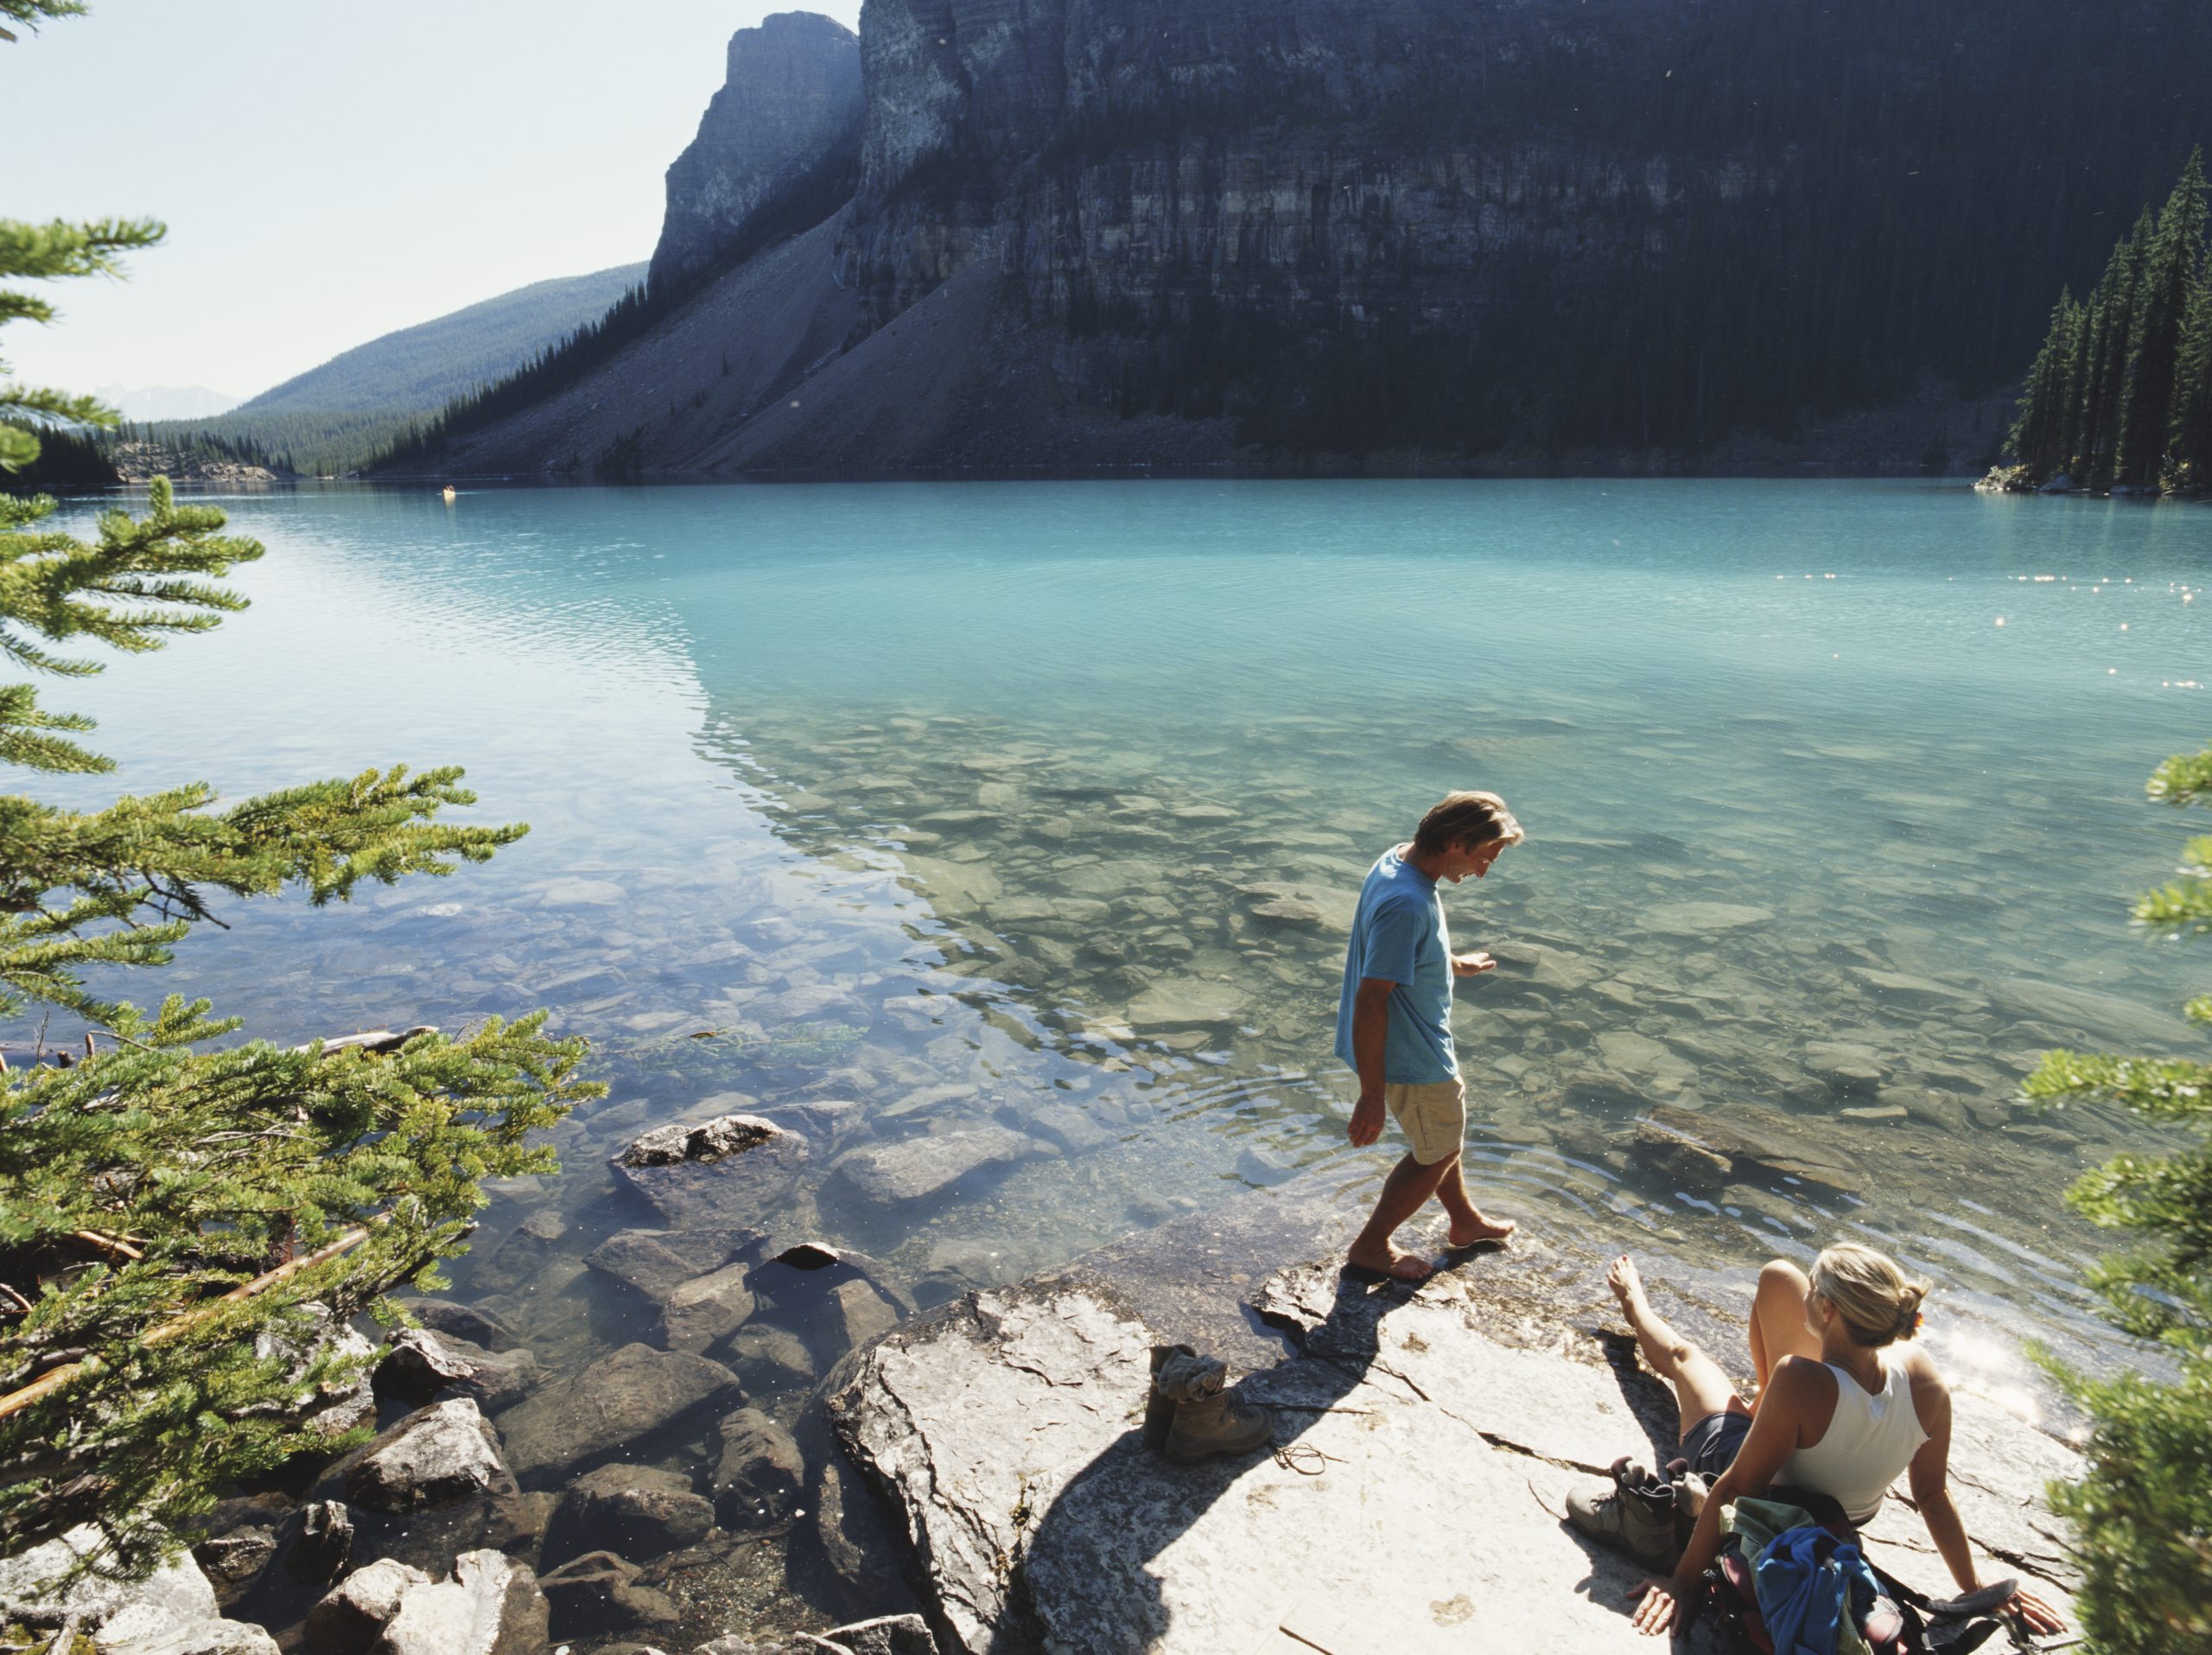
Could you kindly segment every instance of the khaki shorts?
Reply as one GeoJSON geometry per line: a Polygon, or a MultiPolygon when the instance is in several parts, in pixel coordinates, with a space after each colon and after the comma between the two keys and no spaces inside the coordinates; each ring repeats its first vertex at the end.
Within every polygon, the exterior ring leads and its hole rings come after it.
{"type": "Polygon", "coordinates": [[[1466,1116],[1465,1081],[1457,1079],[1441,1083],[1386,1083],[1383,1094],[1386,1106],[1409,1143],[1414,1161],[1425,1166],[1433,1165],[1459,1153],[1464,1146],[1466,1116]]]}

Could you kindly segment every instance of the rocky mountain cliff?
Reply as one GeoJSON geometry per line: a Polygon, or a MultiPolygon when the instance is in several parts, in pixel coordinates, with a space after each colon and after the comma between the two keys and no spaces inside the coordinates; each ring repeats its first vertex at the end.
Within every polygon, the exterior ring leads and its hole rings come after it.
{"type": "MultiPolygon", "coordinates": [[[[1889,405],[1957,410],[1931,383],[1985,397],[2019,372],[2059,283],[2085,277],[2195,138],[2212,10],[2119,0],[2088,29],[2065,0],[867,0],[857,44],[827,20],[785,16],[732,41],[730,81],[670,178],[670,217],[654,271],[709,271],[752,238],[798,232],[828,218],[823,181],[849,165],[852,199],[803,272],[810,338],[831,311],[856,316],[832,355],[729,398],[706,384],[639,380],[642,356],[596,362],[565,389],[564,455],[540,451],[515,428],[460,431],[438,464],[531,469],[608,452],[644,470],[933,465],[1087,465],[1395,455],[1421,463],[1637,466],[1768,444],[1783,460],[1859,465],[1804,449],[1834,415],[1889,405]],[[862,98],[857,128],[839,126],[825,89],[836,49],[850,51],[862,98]],[[619,428],[588,412],[659,397],[663,412],[619,428]]],[[[1913,423],[1878,463],[1974,459],[1998,434],[1913,423]]],[[[658,328],[696,328],[676,313],[724,302],[670,291],[658,328]]],[[[775,305],[790,328],[799,290],[785,285],[775,305]]]]}
{"type": "Polygon", "coordinates": [[[793,11],[768,16],[759,27],[738,31],[728,45],[726,83],[709,102],[694,141],[667,170],[667,213],[650,268],[650,287],[664,294],[691,285],[731,252],[757,245],[772,225],[785,235],[811,226],[850,196],[859,150],[862,78],[858,37],[831,18],[793,11]],[[804,217],[806,201],[822,207],[804,223],[793,222],[793,208],[804,217]]]}

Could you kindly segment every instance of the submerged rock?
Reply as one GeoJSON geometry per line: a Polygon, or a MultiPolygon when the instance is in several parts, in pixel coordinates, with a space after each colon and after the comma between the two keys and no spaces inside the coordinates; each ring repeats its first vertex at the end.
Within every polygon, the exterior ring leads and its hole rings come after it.
{"type": "Polygon", "coordinates": [[[692,1128],[674,1124],[643,1134],[611,1162],[618,1176],[657,1207],[670,1225],[681,1227],[743,1221],[764,1211],[789,1189],[807,1157],[807,1142],[802,1136],[756,1116],[731,1113],[692,1128]]]}
{"type": "Polygon", "coordinates": [[[1694,1191],[1707,1194],[1735,1181],[1782,1187],[1806,1187],[1842,1194],[1855,1191],[1864,1181],[1860,1169],[1813,1142],[1811,1136],[1775,1117],[1755,1117],[1747,1110],[1702,1112],[1656,1105],[1639,1123],[1630,1145],[1635,1155],[1647,1168],[1694,1191]]]}
{"type": "Polygon", "coordinates": [[[813,1636],[812,1642],[852,1655],[937,1655],[936,1645],[926,1621],[919,1615],[910,1614],[874,1618],[839,1626],[813,1636]]]}
{"type": "Polygon", "coordinates": [[[804,1461],[793,1435],[756,1408],[744,1408],[725,1417],[720,1424],[721,1455],[712,1480],[716,1508],[728,1527],[758,1527],[795,1509],[806,1479],[804,1461]]]}
{"type": "Polygon", "coordinates": [[[404,1301],[405,1307],[423,1327],[464,1340],[497,1353],[516,1348],[519,1342],[511,1326],[495,1314],[480,1307],[460,1304],[448,1300],[432,1298],[404,1301]]]}
{"type": "Polygon", "coordinates": [[[546,1529],[543,1558],[549,1566],[588,1551],[610,1550],[632,1560],[647,1559],[697,1544],[715,1526],[714,1505],[693,1490],[688,1478],[652,1467],[608,1465],[585,1474],[567,1488],[546,1529]]]}
{"type": "Polygon", "coordinates": [[[531,1286],[556,1254],[557,1244],[568,1228],[563,1219],[552,1210],[541,1208],[528,1214],[486,1254],[472,1254],[468,1281],[474,1291],[498,1294],[531,1286]]]}
{"type": "Polygon", "coordinates": [[[747,1283],[752,1267],[741,1262],[683,1283],[670,1291],[663,1305],[661,1341],[668,1349],[702,1353],[734,1334],[754,1314],[757,1302],[747,1283]]]}
{"type": "Polygon", "coordinates": [[[682,1424],[697,1410],[728,1397],[737,1389],[735,1376],[719,1363],[687,1353],[666,1352],[632,1343],[594,1361],[573,1378],[544,1385],[501,1419],[509,1461],[520,1481],[533,1487],[556,1484],[628,1449],[637,1448],[682,1424]]]}
{"type": "Polygon", "coordinates": [[[682,1618],[677,1605],[663,1591],[637,1583],[641,1571],[633,1564],[610,1551],[598,1550],[578,1556],[542,1577],[538,1582],[551,1607],[551,1624],[563,1638],[674,1624],[682,1618]]]}
{"type": "Polygon", "coordinates": [[[676,1289],[751,1252],[766,1239],[760,1231],[728,1226],[680,1230],[624,1230],[612,1236],[586,1256],[586,1264],[618,1282],[658,1308],[676,1289]]]}
{"type": "Polygon", "coordinates": [[[1035,1142],[1025,1135],[994,1125],[982,1125],[950,1132],[871,1145],[849,1151],[832,1164],[831,1175],[859,1199],[877,1206],[891,1206],[931,1197],[973,1175],[1007,1168],[1038,1152],[1035,1142]]]}

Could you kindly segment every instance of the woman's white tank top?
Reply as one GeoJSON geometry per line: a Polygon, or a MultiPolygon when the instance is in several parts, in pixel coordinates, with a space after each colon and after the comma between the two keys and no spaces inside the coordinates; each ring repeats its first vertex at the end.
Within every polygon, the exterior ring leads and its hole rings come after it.
{"type": "Polygon", "coordinates": [[[1877,1512],[1888,1489],[1929,1437],[1916,1412],[1909,1373],[1903,1363],[1893,1365],[1878,1358],[1885,1377],[1881,1392],[1870,1395],[1852,1375],[1833,1364],[1827,1365],[1838,1383],[1837,1402],[1831,1422],[1818,1444],[1796,1450],[1776,1479],[1778,1483],[1800,1486],[1827,1494],[1837,1500],[1854,1523],[1865,1523],[1877,1512]]]}

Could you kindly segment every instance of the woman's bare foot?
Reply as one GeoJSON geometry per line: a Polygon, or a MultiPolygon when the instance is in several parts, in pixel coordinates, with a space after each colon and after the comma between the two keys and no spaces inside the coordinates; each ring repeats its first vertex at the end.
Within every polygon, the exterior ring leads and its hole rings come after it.
{"type": "Polygon", "coordinates": [[[1348,1251],[1348,1261],[1354,1267],[1408,1283],[1422,1282],[1433,1273],[1435,1267],[1427,1260],[1394,1247],[1372,1251],[1356,1244],[1348,1251]]]}
{"type": "Polygon", "coordinates": [[[1609,1270],[1606,1280],[1633,1327],[1649,1313],[1649,1306],[1637,1268],[1629,1255],[1624,1254],[1618,1257],[1609,1270]]]}
{"type": "Polygon", "coordinates": [[[1478,1212],[1472,1215],[1472,1221],[1465,1224],[1454,1220],[1447,1227],[1447,1241],[1452,1249],[1465,1249],[1485,1242],[1507,1240],[1516,1232],[1518,1223],[1513,1219],[1487,1218],[1478,1212]]]}

